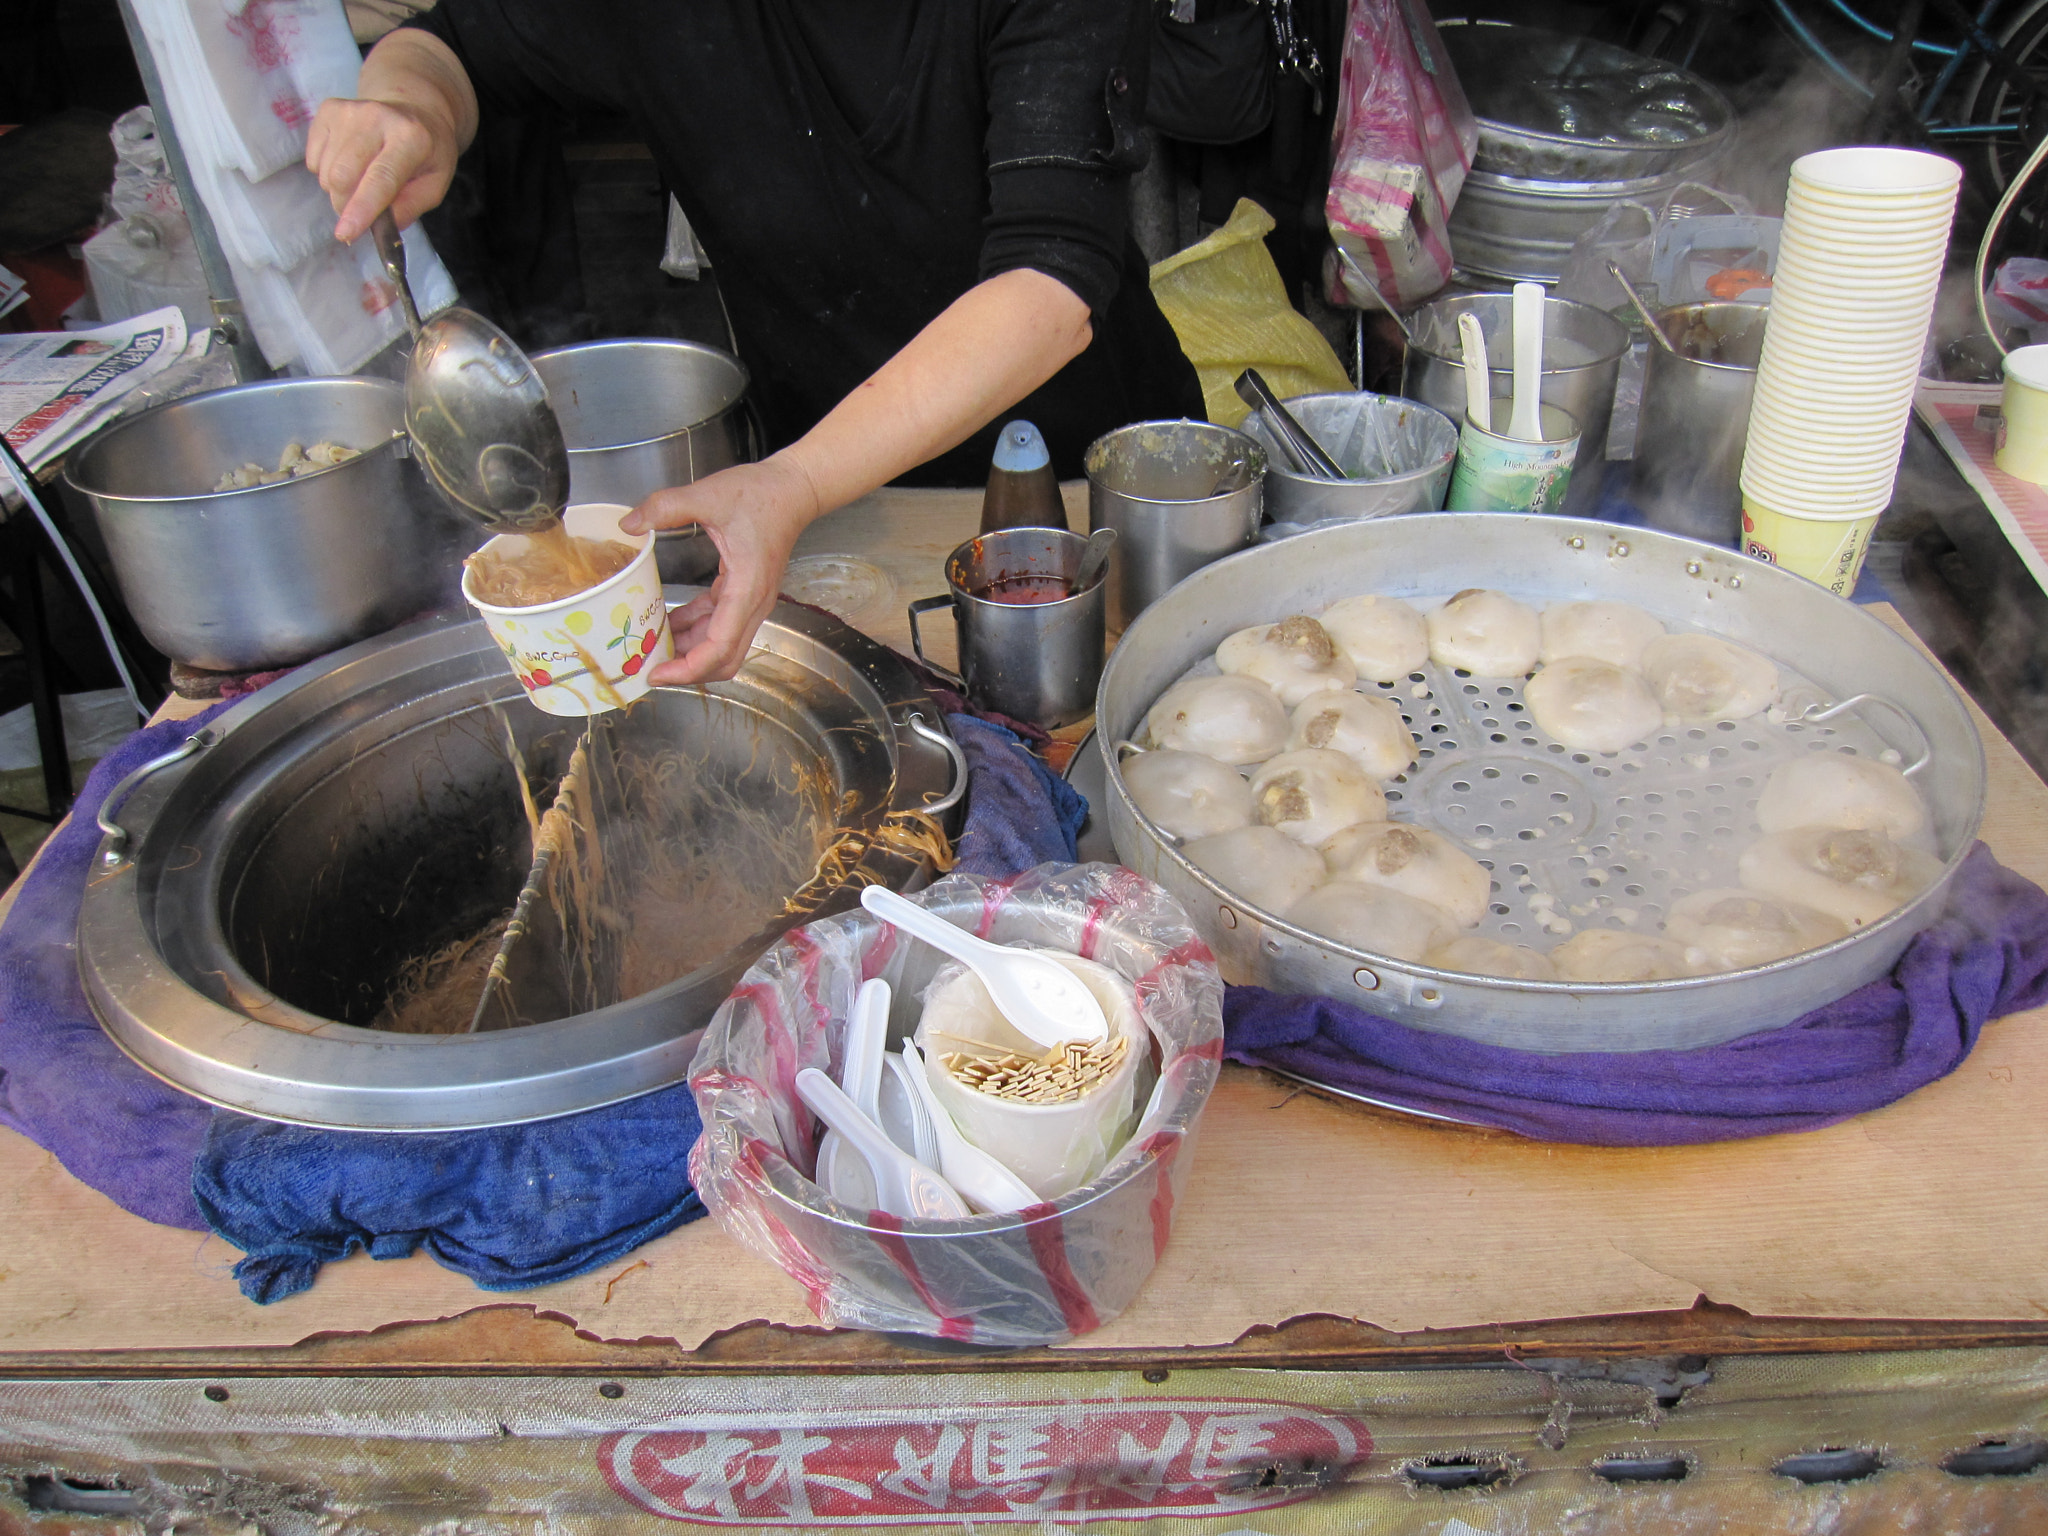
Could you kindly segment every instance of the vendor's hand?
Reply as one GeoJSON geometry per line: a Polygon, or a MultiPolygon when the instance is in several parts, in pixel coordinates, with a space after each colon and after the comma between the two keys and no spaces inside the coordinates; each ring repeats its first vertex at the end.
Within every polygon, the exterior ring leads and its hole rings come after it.
{"type": "Polygon", "coordinates": [[[388,206],[402,229],[441,201],[452,179],[459,151],[448,125],[412,107],[371,100],[333,98],[320,105],[309,131],[306,161],[339,214],[334,237],[345,244],[357,239],[388,206]]]}
{"type": "Polygon", "coordinates": [[[754,635],[775,604],[784,570],[799,533],[822,510],[810,477],[789,454],[778,454],[760,463],[737,465],[689,485],[658,491],[638,505],[619,525],[629,534],[700,524],[719,551],[722,569],[708,592],[673,612],[669,618],[678,656],[647,673],[652,685],[682,685],[734,677],[747,657],[754,635]]]}

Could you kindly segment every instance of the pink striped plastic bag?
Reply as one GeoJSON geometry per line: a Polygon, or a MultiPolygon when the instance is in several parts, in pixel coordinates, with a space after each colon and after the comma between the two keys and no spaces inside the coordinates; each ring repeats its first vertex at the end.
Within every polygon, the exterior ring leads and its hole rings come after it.
{"type": "Polygon", "coordinates": [[[945,957],[858,909],[795,929],[749,971],[708,1027],[690,1078],[705,1129],[691,1156],[692,1180],[724,1231],[798,1280],[819,1320],[831,1325],[906,1332],[1003,1347],[1054,1344],[1091,1332],[1129,1305],[1165,1247],[1191,1157],[1195,1123],[1217,1078],[1222,1051],[1222,985],[1213,958],[1171,895],[1125,868],[1104,864],[1046,864],[1005,881],[955,873],[912,898],[984,938],[1066,950],[1107,965],[1133,983],[1154,1050],[1137,1083],[1137,1127],[1098,1177],[1068,1194],[1013,1215],[915,1222],[843,1205],[811,1181],[821,1129],[793,1092],[796,1073],[812,1066],[838,1074],[847,1013],[861,981],[881,975],[892,985],[891,1049],[914,1030],[920,996],[945,957]]]}

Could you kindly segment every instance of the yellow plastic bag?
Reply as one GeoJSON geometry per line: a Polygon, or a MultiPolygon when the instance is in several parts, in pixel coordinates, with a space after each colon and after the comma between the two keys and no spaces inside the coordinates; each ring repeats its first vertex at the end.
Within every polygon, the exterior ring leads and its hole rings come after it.
{"type": "Polygon", "coordinates": [[[1234,381],[1245,368],[1256,368],[1280,399],[1311,392],[1348,390],[1353,388],[1333,348],[1316,328],[1289,304],[1281,278],[1262,240],[1275,222],[1256,202],[1240,199],[1228,222],[1204,239],[1151,267],[1150,287],[1200,378],[1210,422],[1236,427],[1249,412],[1234,390],[1234,381]]]}

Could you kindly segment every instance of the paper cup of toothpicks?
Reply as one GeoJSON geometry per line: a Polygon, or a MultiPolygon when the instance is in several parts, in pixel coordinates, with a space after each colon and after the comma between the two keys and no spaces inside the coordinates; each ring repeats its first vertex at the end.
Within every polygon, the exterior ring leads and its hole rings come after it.
{"type": "Polygon", "coordinates": [[[1041,1196],[1053,1199],[1095,1178],[1128,1134],[1134,1111],[1134,1085],[1141,1065],[1149,1061],[1152,1040],[1139,1014],[1132,985],[1107,967],[1069,954],[1046,951],[1073,971],[1101,1004],[1110,1028],[1101,1042],[1044,1048],[1009,1026],[974,973],[951,963],[942,968],[926,991],[917,1038],[936,1097],[969,1141],[1003,1162],[1041,1196]]]}

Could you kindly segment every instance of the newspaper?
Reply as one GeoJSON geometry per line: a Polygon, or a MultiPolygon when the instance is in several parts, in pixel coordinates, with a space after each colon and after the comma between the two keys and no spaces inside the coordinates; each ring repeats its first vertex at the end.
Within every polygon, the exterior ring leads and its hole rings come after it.
{"type": "Polygon", "coordinates": [[[123,397],[178,362],[187,353],[188,331],[178,306],[167,307],[88,331],[0,335],[0,424],[10,445],[32,471],[41,470],[114,414],[123,397]]]}

